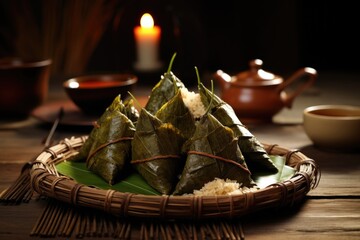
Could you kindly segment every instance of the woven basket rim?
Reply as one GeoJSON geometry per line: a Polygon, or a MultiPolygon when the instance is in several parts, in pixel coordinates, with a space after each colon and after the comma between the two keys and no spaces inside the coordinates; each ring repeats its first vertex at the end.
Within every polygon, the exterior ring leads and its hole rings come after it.
{"type": "Polygon", "coordinates": [[[320,179],[320,171],[315,161],[297,150],[293,150],[274,144],[262,143],[268,154],[284,156],[288,166],[295,168],[296,172],[289,180],[269,185],[265,188],[257,190],[250,189],[236,195],[218,196],[200,196],[146,195],[100,189],[78,183],[69,177],[60,175],[57,171],[55,166],[77,152],[86,140],[88,136],[64,138],[58,144],[46,149],[40,153],[34,162],[30,171],[32,188],[39,194],[78,206],[99,209],[117,216],[168,219],[190,219],[227,218],[239,217],[262,209],[291,206],[302,201],[308,192],[317,187],[320,179]]]}

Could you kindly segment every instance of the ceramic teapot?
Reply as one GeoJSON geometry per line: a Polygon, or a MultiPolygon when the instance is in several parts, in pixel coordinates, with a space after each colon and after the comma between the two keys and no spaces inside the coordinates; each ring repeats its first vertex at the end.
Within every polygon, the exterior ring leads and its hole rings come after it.
{"type": "Polygon", "coordinates": [[[239,119],[244,123],[250,123],[271,122],[273,116],[285,107],[291,108],[294,99],[306,89],[310,87],[317,78],[317,70],[307,67],[299,69],[285,80],[280,76],[267,72],[262,69],[263,62],[258,58],[249,62],[250,68],[248,71],[242,72],[232,76],[219,69],[214,75],[215,80],[220,84],[220,95],[223,100],[232,106],[239,119]],[[289,90],[292,89],[289,94],[285,89],[289,90]],[[295,87],[295,82],[298,82],[295,87]]]}

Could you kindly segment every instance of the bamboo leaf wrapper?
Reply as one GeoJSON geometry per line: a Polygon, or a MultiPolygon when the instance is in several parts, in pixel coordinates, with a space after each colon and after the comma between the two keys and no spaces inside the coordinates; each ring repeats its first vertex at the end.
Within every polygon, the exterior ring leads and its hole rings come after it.
{"type": "Polygon", "coordinates": [[[247,167],[237,142],[237,138],[235,138],[232,130],[222,125],[215,117],[210,114],[207,114],[197,123],[195,132],[193,136],[184,146],[187,156],[186,162],[180,179],[173,194],[175,195],[179,195],[192,192],[201,188],[206,183],[212,181],[216,178],[236,180],[244,186],[250,187],[255,185],[250,176],[250,172],[247,167]]]}
{"type": "Polygon", "coordinates": [[[193,134],[195,130],[195,121],[191,114],[189,110],[185,105],[182,98],[180,90],[178,90],[174,97],[164,104],[155,115],[163,122],[166,123],[170,123],[178,129],[179,129],[182,135],[188,140],[193,134]]]}
{"type": "Polygon", "coordinates": [[[145,107],[145,109],[151,113],[152,114],[156,114],[157,111],[167,102],[175,95],[176,88],[180,88],[185,86],[184,85],[172,72],[168,72],[161,76],[161,80],[156,84],[152,90],[148,101],[145,107]]]}
{"type": "Polygon", "coordinates": [[[238,137],[238,143],[241,150],[245,158],[247,164],[250,170],[254,172],[259,171],[263,171],[276,172],[278,171],[276,167],[272,162],[266,151],[262,145],[257,139],[241,122],[236,115],[232,107],[220,98],[214,94],[202,84],[200,82],[199,87],[199,91],[203,102],[205,106],[209,106],[210,103],[211,113],[225,126],[230,127],[234,131],[235,137],[238,137]]]}
{"type": "Polygon", "coordinates": [[[183,143],[185,141],[179,130],[169,123],[164,123],[146,110],[142,109],[136,126],[136,130],[132,144],[132,158],[131,162],[136,169],[153,188],[163,194],[169,194],[172,192],[177,179],[177,175],[181,172],[184,162],[180,154],[183,143]]]}
{"type": "Polygon", "coordinates": [[[104,179],[108,184],[112,185],[124,177],[124,171],[131,165],[129,164],[131,157],[131,140],[135,131],[134,123],[128,118],[126,114],[132,117],[133,120],[137,120],[138,114],[131,101],[122,102],[119,94],[114,99],[110,106],[106,109],[99,119],[94,123],[94,127],[90,133],[88,138],[80,149],[78,154],[71,158],[70,160],[75,161],[86,160],[86,164],[89,169],[104,179]]]}

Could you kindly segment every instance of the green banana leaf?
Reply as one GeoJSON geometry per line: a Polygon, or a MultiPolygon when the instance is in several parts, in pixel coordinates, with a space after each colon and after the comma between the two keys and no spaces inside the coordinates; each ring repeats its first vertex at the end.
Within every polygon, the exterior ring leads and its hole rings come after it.
{"type": "Polygon", "coordinates": [[[295,174],[296,170],[293,168],[285,164],[285,158],[281,156],[275,155],[270,155],[270,158],[278,170],[278,172],[273,174],[269,174],[266,172],[258,172],[253,174],[252,177],[256,183],[259,188],[264,188],[269,185],[280,182],[285,181],[289,179],[295,174]]]}
{"type": "Polygon", "coordinates": [[[57,171],[63,175],[70,177],[79,183],[89,186],[93,186],[102,189],[111,189],[116,190],[122,192],[126,192],[138,194],[151,195],[159,195],[161,194],[154,189],[137,173],[133,171],[131,174],[119,182],[113,185],[109,185],[106,181],[87,168],[85,162],[64,161],[56,165],[57,171]]]}
{"type": "Polygon", "coordinates": [[[238,137],[238,143],[241,151],[245,158],[247,164],[249,168],[252,172],[263,171],[267,171],[275,173],[277,170],[273,163],[271,162],[269,157],[261,143],[257,139],[241,122],[236,115],[232,107],[215,94],[208,89],[200,82],[198,86],[201,98],[206,108],[210,105],[211,113],[225,126],[229,127],[233,130],[236,137],[238,137]]]}
{"type": "MultiPolygon", "coordinates": [[[[102,189],[111,189],[122,192],[127,192],[136,194],[153,195],[162,195],[149,185],[141,176],[141,175],[134,171],[131,172],[128,177],[117,183],[111,186],[99,176],[87,169],[85,162],[64,161],[56,165],[57,171],[61,174],[69,177],[73,179],[77,182],[84,185],[93,186],[102,189]]],[[[276,156],[270,155],[271,159],[279,170],[276,174],[270,174],[267,172],[257,173],[253,178],[257,185],[261,188],[263,188],[271,184],[287,180],[293,176],[296,170],[286,165],[285,164],[285,158],[280,156],[276,156]]]]}

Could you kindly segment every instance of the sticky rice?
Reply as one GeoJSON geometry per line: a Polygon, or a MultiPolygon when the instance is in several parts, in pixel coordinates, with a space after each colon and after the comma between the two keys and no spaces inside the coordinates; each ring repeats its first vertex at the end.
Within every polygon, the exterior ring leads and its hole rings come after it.
{"type": "Polygon", "coordinates": [[[200,94],[192,91],[190,91],[186,88],[181,88],[180,91],[181,91],[181,95],[183,99],[185,105],[190,111],[194,118],[197,119],[203,116],[206,112],[205,106],[204,105],[201,100],[200,94]]]}
{"type": "Polygon", "coordinates": [[[206,196],[227,195],[233,195],[242,193],[247,190],[249,190],[249,188],[245,187],[241,187],[241,184],[235,181],[229,179],[223,180],[225,179],[215,178],[214,180],[207,183],[199,190],[195,190],[193,191],[193,195],[200,196],[206,196]]]}

